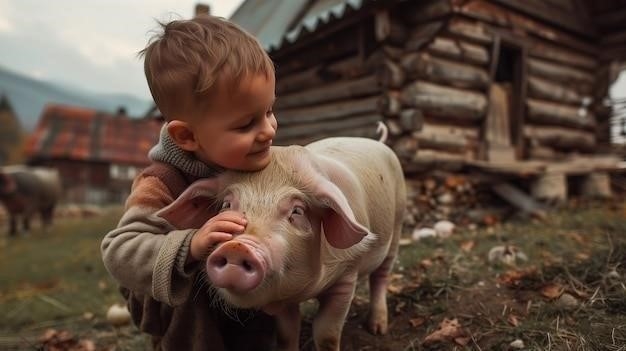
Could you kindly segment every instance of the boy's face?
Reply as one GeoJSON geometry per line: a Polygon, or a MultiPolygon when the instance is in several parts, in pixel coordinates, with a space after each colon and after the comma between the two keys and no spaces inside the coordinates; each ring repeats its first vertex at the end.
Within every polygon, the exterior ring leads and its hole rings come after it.
{"type": "Polygon", "coordinates": [[[268,78],[263,75],[256,75],[244,79],[236,90],[220,89],[211,99],[210,107],[206,113],[188,124],[195,140],[194,147],[188,151],[193,151],[197,158],[206,163],[219,165],[224,168],[245,171],[254,171],[262,169],[270,163],[270,147],[276,132],[277,122],[272,110],[275,99],[275,77],[268,78]]]}

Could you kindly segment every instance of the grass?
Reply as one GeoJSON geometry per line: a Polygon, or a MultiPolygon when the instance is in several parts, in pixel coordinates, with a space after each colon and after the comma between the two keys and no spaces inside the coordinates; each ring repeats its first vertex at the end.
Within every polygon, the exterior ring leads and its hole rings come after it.
{"type": "MultiPolygon", "coordinates": [[[[373,336],[363,330],[367,307],[365,288],[360,287],[342,337],[343,350],[509,350],[511,341],[521,339],[527,350],[626,350],[626,201],[573,203],[552,212],[548,219],[542,222],[516,219],[491,227],[474,230],[460,229],[449,239],[425,240],[401,247],[389,298],[391,328],[388,336],[373,336]],[[513,266],[488,262],[487,254],[492,247],[503,244],[514,245],[529,258],[513,266]],[[462,328],[460,336],[425,344],[425,338],[435,332],[443,319],[458,319],[462,328]]],[[[0,349],[35,349],[39,338],[48,328],[70,331],[75,338],[94,340],[98,350],[112,347],[123,350],[146,350],[146,339],[131,326],[115,329],[104,322],[107,307],[122,300],[116,286],[102,266],[99,249],[101,237],[116,224],[120,214],[119,210],[111,210],[100,217],[58,221],[49,234],[35,230],[30,236],[0,239],[0,349]]],[[[303,330],[303,349],[310,349],[310,315],[305,315],[303,330]]]]}
{"type": "Polygon", "coordinates": [[[0,349],[23,349],[36,344],[39,337],[47,328],[66,329],[72,330],[78,336],[98,330],[104,335],[117,333],[103,321],[107,310],[110,305],[117,302],[123,302],[115,284],[106,271],[101,260],[99,244],[104,234],[114,227],[120,215],[119,209],[105,212],[102,216],[72,220],[66,219],[60,220],[46,233],[37,228],[27,235],[20,235],[14,238],[4,236],[0,237],[0,316],[0,349]]]}

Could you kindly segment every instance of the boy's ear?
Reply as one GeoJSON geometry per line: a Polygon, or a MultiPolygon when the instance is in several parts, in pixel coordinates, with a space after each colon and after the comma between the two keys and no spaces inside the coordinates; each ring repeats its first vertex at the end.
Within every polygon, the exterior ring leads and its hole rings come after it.
{"type": "Polygon", "coordinates": [[[182,149],[188,151],[194,151],[198,148],[198,144],[194,134],[190,126],[187,122],[179,120],[171,120],[167,125],[167,130],[172,140],[182,149]]]}

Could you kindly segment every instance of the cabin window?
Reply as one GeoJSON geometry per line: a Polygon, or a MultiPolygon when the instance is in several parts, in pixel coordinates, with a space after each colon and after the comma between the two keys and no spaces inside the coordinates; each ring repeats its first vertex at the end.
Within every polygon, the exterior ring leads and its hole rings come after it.
{"type": "Polygon", "coordinates": [[[133,180],[138,173],[138,168],[133,166],[114,164],[110,165],[110,170],[109,174],[111,179],[124,180],[133,180]]]}
{"type": "Polygon", "coordinates": [[[611,87],[609,92],[610,100],[608,103],[612,108],[611,129],[611,138],[613,143],[618,144],[626,144],[626,66],[621,72],[616,80],[611,87]]]}

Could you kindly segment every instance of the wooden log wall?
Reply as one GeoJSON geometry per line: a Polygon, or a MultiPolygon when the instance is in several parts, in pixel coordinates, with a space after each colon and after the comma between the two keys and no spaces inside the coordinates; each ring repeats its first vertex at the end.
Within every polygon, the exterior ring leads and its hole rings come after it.
{"type": "Polygon", "coordinates": [[[394,80],[393,75],[388,76],[381,74],[380,66],[384,63],[386,55],[383,50],[378,50],[365,57],[359,56],[358,39],[363,29],[358,26],[346,29],[335,38],[351,37],[351,43],[347,45],[353,49],[341,48],[338,55],[325,54],[322,58],[318,53],[327,49],[328,41],[324,41],[302,50],[298,55],[298,60],[291,58],[283,62],[277,59],[277,81],[276,86],[277,100],[274,107],[279,126],[276,141],[278,145],[295,144],[304,144],[324,137],[337,136],[353,136],[376,137],[377,122],[383,119],[381,110],[384,106],[381,96],[381,80],[394,80]]]}
{"type": "Polygon", "coordinates": [[[435,167],[455,169],[465,161],[480,158],[484,151],[484,126],[489,107],[489,91],[494,79],[493,50],[501,36],[517,39],[527,54],[525,62],[525,99],[522,103],[524,122],[520,131],[526,147],[526,157],[556,160],[572,152],[592,152],[595,146],[597,124],[590,105],[597,103],[593,93],[597,79],[594,70],[599,66],[593,54],[594,46],[573,35],[487,0],[449,1],[432,0],[424,2],[404,2],[392,9],[379,9],[372,18],[343,29],[330,40],[319,40],[277,60],[277,102],[275,108],[280,128],[276,144],[304,143],[332,135],[376,137],[376,122],[383,119],[389,127],[390,138],[388,142],[401,157],[407,170],[419,171],[435,167]]]}
{"type": "Polygon", "coordinates": [[[596,58],[598,48],[584,38],[564,31],[528,16],[500,6],[496,2],[483,0],[472,0],[464,2],[453,2],[453,11],[459,15],[450,22],[449,31],[459,36],[463,36],[475,43],[489,44],[501,33],[516,40],[527,49],[526,72],[526,100],[524,104],[524,126],[522,132],[526,145],[527,158],[557,160],[572,152],[592,152],[596,144],[596,134],[598,127],[594,113],[594,105],[601,103],[600,98],[594,94],[597,78],[596,74],[599,63],[596,58]]]}
{"type": "Polygon", "coordinates": [[[404,26],[405,39],[401,55],[388,64],[388,75],[403,77],[384,87],[383,96],[386,120],[393,138],[391,145],[404,162],[405,171],[418,172],[433,169],[459,170],[466,160],[477,159],[480,146],[481,127],[487,111],[488,103],[486,92],[489,86],[490,38],[472,28],[461,28],[458,35],[451,29],[449,19],[452,14],[452,2],[431,0],[426,2],[408,2],[396,9],[390,16],[395,28],[404,26]]]}

